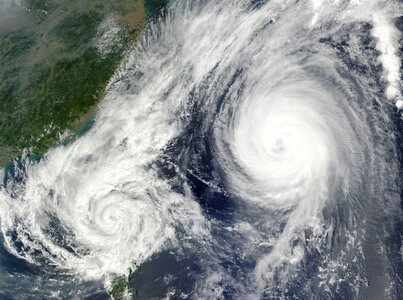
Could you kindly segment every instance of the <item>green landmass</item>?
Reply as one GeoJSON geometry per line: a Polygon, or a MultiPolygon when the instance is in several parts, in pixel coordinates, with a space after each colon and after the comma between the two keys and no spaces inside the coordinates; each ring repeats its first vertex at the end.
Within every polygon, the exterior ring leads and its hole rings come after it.
{"type": "Polygon", "coordinates": [[[111,291],[110,289],[109,293],[114,300],[123,300],[127,294],[128,292],[128,281],[125,276],[120,276],[122,277],[118,277],[113,281],[111,291]]]}
{"type": "Polygon", "coordinates": [[[64,141],[60,136],[71,135],[80,130],[93,115],[97,104],[102,98],[106,86],[125,54],[132,46],[144,26],[145,16],[143,1],[116,0],[112,1],[38,0],[24,1],[24,17],[16,28],[4,32],[0,31],[0,166],[4,166],[15,158],[19,157],[25,149],[32,153],[42,153],[64,141]],[[113,45],[104,53],[100,52],[97,38],[102,24],[111,19],[118,28],[113,45]]]}
{"type": "MultiPolygon", "coordinates": [[[[143,296],[139,290],[131,288],[129,291],[129,286],[131,279],[132,281],[133,270],[129,268],[129,272],[128,276],[119,276],[114,279],[112,283],[111,289],[108,292],[112,299],[117,300],[121,300],[126,299],[130,295],[131,298],[143,296]]],[[[136,268],[140,268],[139,266],[135,266],[136,268]]]]}

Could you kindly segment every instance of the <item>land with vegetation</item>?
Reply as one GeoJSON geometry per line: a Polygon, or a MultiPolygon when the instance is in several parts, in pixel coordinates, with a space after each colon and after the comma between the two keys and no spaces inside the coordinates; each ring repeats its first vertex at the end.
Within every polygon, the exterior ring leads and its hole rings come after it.
{"type": "Polygon", "coordinates": [[[127,52],[133,47],[147,20],[165,5],[167,1],[155,0],[112,0],[27,0],[19,2],[19,7],[14,7],[12,11],[15,15],[7,19],[6,13],[0,16],[0,167],[3,167],[26,152],[32,155],[38,155],[67,140],[88,126],[99,102],[103,97],[106,85],[127,52]]]}

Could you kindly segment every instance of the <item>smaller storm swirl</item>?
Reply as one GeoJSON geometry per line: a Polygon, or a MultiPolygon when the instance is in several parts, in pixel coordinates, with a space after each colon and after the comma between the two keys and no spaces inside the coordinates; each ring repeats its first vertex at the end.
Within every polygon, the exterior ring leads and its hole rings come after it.
{"type": "Polygon", "coordinates": [[[403,102],[401,91],[401,34],[403,7],[399,1],[175,1],[148,27],[136,48],[129,55],[111,80],[91,130],[66,145],[53,148],[39,161],[21,160],[10,170],[5,170],[0,195],[0,223],[6,251],[31,265],[38,266],[57,282],[44,286],[62,290],[66,281],[100,282],[108,289],[116,277],[134,274],[133,286],[150,299],[396,299],[403,294],[402,248],[401,113],[403,102]]]}

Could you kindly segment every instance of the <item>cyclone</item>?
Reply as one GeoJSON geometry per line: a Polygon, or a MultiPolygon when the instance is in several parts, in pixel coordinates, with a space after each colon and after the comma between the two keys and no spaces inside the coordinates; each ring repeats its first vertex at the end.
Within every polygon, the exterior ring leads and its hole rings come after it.
{"type": "MultiPolygon", "coordinates": [[[[15,163],[13,170],[4,170],[0,199],[0,221],[5,250],[30,264],[41,266],[49,273],[95,282],[109,286],[114,277],[134,271],[134,280],[149,298],[188,299],[398,299],[403,291],[402,281],[401,140],[402,89],[401,84],[401,20],[403,9],[399,1],[222,1],[196,0],[192,1],[172,1],[167,10],[150,24],[138,45],[126,58],[111,80],[92,129],[69,144],[55,147],[39,161],[23,160],[15,163]],[[143,280],[139,265],[153,274],[154,284],[143,280]],[[174,268],[165,262],[174,256],[174,268]]],[[[62,289],[65,281],[61,280],[55,288],[62,289]]]]}

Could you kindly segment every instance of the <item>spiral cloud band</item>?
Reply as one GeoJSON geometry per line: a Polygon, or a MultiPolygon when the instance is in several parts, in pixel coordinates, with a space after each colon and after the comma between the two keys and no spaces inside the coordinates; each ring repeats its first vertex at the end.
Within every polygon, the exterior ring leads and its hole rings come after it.
{"type": "Polygon", "coordinates": [[[201,1],[173,1],[166,12],[147,29],[140,43],[112,78],[92,129],[68,145],[53,149],[38,163],[26,161],[12,174],[5,172],[0,195],[0,218],[5,247],[10,253],[31,263],[48,267],[50,272],[60,270],[83,280],[103,280],[108,287],[114,278],[147,263],[166,280],[167,292],[159,297],[206,299],[321,299],[349,298],[397,299],[403,290],[399,269],[401,241],[398,228],[402,221],[400,180],[399,113],[401,102],[399,32],[394,23],[402,14],[402,5],[396,1],[201,1]],[[165,251],[197,265],[182,285],[168,284],[182,272],[191,272],[185,262],[177,264],[177,273],[167,275],[158,269],[159,255],[165,251]]]}

